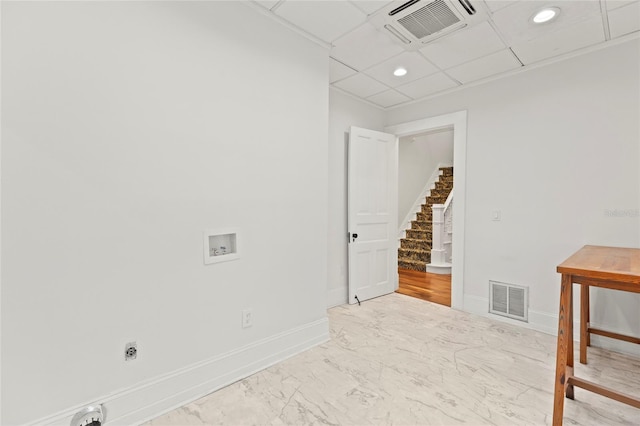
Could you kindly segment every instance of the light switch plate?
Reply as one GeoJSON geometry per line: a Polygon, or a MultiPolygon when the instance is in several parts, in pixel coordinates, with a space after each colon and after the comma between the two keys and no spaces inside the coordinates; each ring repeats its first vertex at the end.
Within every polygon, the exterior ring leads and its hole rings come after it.
{"type": "Polygon", "coordinates": [[[253,316],[252,309],[248,308],[242,311],[242,328],[248,328],[252,326],[253,324],[253,316]]]}

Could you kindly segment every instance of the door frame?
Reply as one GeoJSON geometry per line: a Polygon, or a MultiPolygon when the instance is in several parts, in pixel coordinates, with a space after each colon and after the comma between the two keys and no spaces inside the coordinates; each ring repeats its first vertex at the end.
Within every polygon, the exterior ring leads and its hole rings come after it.
{"type": "Polygon", "coordinates": [[[452,271],[451,294],[451,307],[458,310],[464,310],[464,246],[466,191],[466,155],[467,133],[467,110],[451,113],[385,127],[383,132],[394,134],[399,138],[413,135],[443,128],[454,128],[453,137],[454,141],[453,154],[455,201],[455,206],[453,210],[453,222],[455,226],[452,241],[452,271]]]}

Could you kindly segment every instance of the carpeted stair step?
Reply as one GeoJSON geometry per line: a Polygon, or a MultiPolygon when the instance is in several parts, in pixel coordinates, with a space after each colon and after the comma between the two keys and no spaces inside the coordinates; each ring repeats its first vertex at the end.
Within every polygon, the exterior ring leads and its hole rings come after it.
{"type": "Polygon", "coordinates": [[[448,190],[450,191],[453,187],[453,182],[451,181],[444,181],[438,180],[440,181],[435,182],[435,189],[438,190],[448,190]]]}
{"type": "Polygon", "coordinates": [[[438,182],[443,182],[441,183],[449,185],[453,186],[453,176],[440,176],[438,182]]]}
{"type": "Polygon", "coordinates": [[[443,167],[439,169],[441,172],[441,176],[453,176],[453,167],[443,167]]]}
{"type": "Polygon", "coordinates": [[[408,229],[410,230],[406,230],[406,238],[410,239],[431,240],[431,233],[430,231],[418,230],[408,229]]]}
{"type": "Polygon", "coordinates": [[[435,197],[442,197],[446,199],[448,196],[451,190],[452,189],[433,189],[431,190],[430,191],[430,196],[435,197]]]}
{"type": "Polygon", "coordinates": [[[401,240],[401,249],[413,249],[429,251],[431,250],[431,241],[429,240],[415,239],[405,238],[401,240]]]}
{"type": "Polygon", "coordinates": [[[426,214],[431,218],[432,218],[432,210],[431,205],[427,204],[422,204],[421,207],[421,213],[426,214]]]}
{"type": "Polygon", "coordinates": [[[415,220],[417,221],[411,221],[411,229],[415,230],[419,230],[432,231],[432,221],[419,221],[415,220]]]}
{"type": "Polygon", "coordinates": [[[444,204],[446,201],[447,196],[430,196],[426,197],[426,203],[430,205],[437,204],[444,204]]]}
{"type": "Polygon", "coordinates": [[[417,215],[417,220],[420,221],[428,222],[432,221],[432,211],[430,207],[428,210],[428,212],[418,212],[417,215]]]}
{"type": "Polygon", "coordinates": [[[416,261],[429,262],[430,260],[430,251],[425,250],[411,249],[404,249],[400,248],[398,251],[398,258],[405,261],[408,260],[416,261]]]}
{"type": "Polygon", "coordinates": [[[401,269],[406,269],[423,272],[426,272],[426,262],[403,260],[399,260],[398,263],[398,267],[401,269]]]}

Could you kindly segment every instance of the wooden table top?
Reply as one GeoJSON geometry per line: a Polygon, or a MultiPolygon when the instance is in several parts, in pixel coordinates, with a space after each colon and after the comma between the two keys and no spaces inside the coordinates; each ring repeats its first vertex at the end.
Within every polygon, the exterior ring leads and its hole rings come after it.
{"type": "Polygon", "coordinates": [[[640,284],[640,249],[636,248],[628,248],[597,246],[586,245],[579,250],[557,267],[557,272],[564,274],[568,274],[591,278],[636,284],[640,284]]]}

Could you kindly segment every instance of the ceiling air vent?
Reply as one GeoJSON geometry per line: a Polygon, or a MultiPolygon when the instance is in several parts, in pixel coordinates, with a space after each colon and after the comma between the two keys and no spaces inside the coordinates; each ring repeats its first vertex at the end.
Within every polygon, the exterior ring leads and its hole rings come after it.
{"type": "Polygon", "coordinates": [[[410,0],[399,5],[397,1],[384,8],[371,17],[370,22],[375,26],[393,36],[394,40],[401,42],[406,50],[418,50],[427,43],[469,25],[477,23],[487,18],[486,12],[477,9],[467,0],[410,0]]]}
{"type": "Polygon", "coordinates": [[[473,5],[467,0],[458,0],[459,2],[469,15],[473,15],[477,12],[476,11],[473,5]]]}
{"type": "Polygon", "coordinates": [[[419,39],[429,36],[461,21],[461,19],[445,4],[443,0],[436,0],[401,18],[397,22],[401,25],[415,37],[419,39]]]}
{"type": "Polygon", "coordinates": [[[406,9],[419,2],[421,0],[412,0],[405,3],[389,12],[389,15],[392,16],[406,9]]]}

